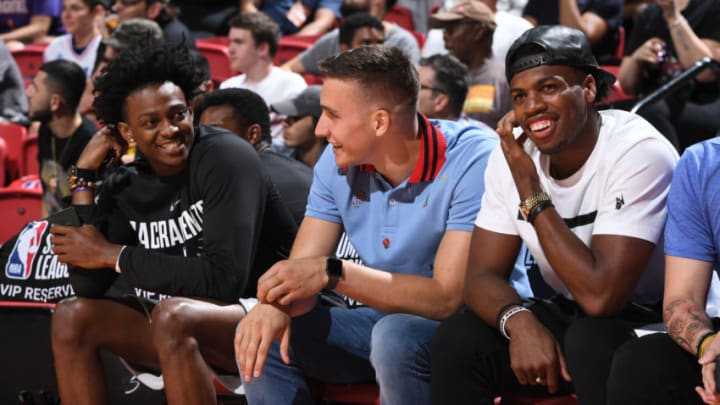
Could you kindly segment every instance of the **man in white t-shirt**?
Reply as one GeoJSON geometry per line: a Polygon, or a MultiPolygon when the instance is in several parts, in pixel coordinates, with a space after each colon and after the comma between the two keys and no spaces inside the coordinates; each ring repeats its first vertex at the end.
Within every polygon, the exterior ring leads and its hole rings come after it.
{"type": "MultiPolygon", "coordinates": [[[[273,65],[273,59],[279,45],[279,27],[270,17],[261,12],[239,14],[231,20],[229,36],[230,41],[229,50],[232,68],[243,73],[228,79],[221,83],[220,88],[245,88],[253,91],[260,95],[268,105],[292,98],[308,86],[300,74],[283,70],[273,65]]],[[[282,118],[271,112],[271,129],[274,145],[282,145],[282,118]]]]}
{"type": "Polygon", "coordinates": [[[658,308],[662,296],[663,270],[661,237],[666,216],[665,200],[678,156],[671,144],[643,118],[616,110],[598,112],[593,104],[604,95],[616,78],[598,67],[587,40],[580,30],[557,25],[536,27],[523,34],[508,51],[505,70],[513,101],[513,114],[504,118],[498,130],[501,142],[490,157],[485,178],[486,188],[474,228],[464,295],[468,310],[443,324],[435,336],[432,349],[432,396],[434,403],[490,404],[495,396],[510,393],[542,397],[575,391],[583,404],[605,404],[606,384],[615,350],[632,337],[634,327],[661,320],[658,308]],[[543,278],[556,294],[545,299],[522,300],[508,282],[519,249],[523,241],[536,260],[543,278]],[[513,121],[519,124],[523,134],[516,138],[511,128],[513,121]]]}

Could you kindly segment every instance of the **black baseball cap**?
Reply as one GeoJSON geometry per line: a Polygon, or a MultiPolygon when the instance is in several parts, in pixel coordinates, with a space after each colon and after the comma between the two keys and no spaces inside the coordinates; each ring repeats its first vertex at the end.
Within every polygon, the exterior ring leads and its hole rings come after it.
{"type": "Polygon", "coordinates": [[[614,75],[607,71],[600,68],[592,53],[591,47],[584,34],[576,29],[560,25],[542,25],[530,29],[523,33],[512,45],[506,54],[506,75],[508,84],[516,73],[542,65],[565,65],[582,69],[593,75],[597,82],[612,86],[616,79],[614,75]]]}
{"type": "Polygon", "coordinates": [[[272,104],[272,109],[278,113],[290,117],[300,117],[310,115],[318,119],[322,113],[322,108],[320,104],[320,94],[322,89],[321,85],[308,86],[308,87],[295,97],[291,99],[272,104]]]}

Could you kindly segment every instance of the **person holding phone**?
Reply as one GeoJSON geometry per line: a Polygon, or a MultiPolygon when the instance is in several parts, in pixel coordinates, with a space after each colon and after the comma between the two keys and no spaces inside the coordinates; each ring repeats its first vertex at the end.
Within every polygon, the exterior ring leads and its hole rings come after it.
{"type": "Polygon", "coordinates": [[[200,383],[212,381],[205,360],[214,368],[229,372],[236,370],[232,355],[233,330],[247,309],[237,299],[254,297],[258,277],[271,265],[288,254],[297,226],[263,169],[254,148],[225,129],[201,126],[195,131],[189,101],[201,80],[187,49],[180,44],[129,49],[111,61],[96,82],[95,111],[106,127],[94,135],[72,169],[69,184],[73,203],[85,224],[81,227],[53,226],[51,243],[59,261],[73,265],[70,276],[77,297],[58,303],[52,318],[52,344],[59,390],[63,403],[80,404],[105,403],[104,378],[98,352],[103,349],[121,356],[128,362],[154,370],[162,370],[169,403],[215,403],[214,390],[200,383]],[[119,157],[133,140],[141,155],[132,164],[117,168],[105,178],[101,189],[97,190],[95,175],[110,151],[119,157]],[[187,339],[172,339],[177,311],[186,315],[184,326],[191,332],[187,339]],[[195,391],[184,398],[177,390],[188,386],[195,391]],[[117,290],[134,292],[131,296],[113,293],[117,290]],[[192,374],[192,384],[187,384],[185,372],[192,374]],[[161,294],[174,296],[158,303],[161,294]],[[182,370],[173,362],[184,361],[182,370]]]}
{"type": "Polygon", "coordinates": [[[716,337],[720,326],[719,309],[720,301],[716,273],[720,259],[720,219],[717,214],[720,201],[720,141],[715,138],[692,146],[685,151],[676,168],[668,198],[668,217],[665,230],[665,256],[666,274],[663,313],[667,334],[652,334],[635,341],[617,353],[609,382],[609,404],[720,404],[718,373],[718,357],[720,353],[720,340],[716,337]]]}
{"type": "Polygon", "coordinates": [[[431,396],[434,404],[492,404],[495,396],[510,393],[544,396],[575,391],[581,404],[605,404],[605,387],[614,351],[632,336],[633,326],[660,320],[659,313],[639,304],[658,305],[662,291],[662,252],[660,240],[666,215],[665,200],[678,156],[671,144],[642,118],[618,110],[597,111],[594,103],[603,97],[615,77],[598,67],[586,38],[580,30],[559,25],[534,27],[520,36],[510,48],[505,62],[514,110],[499,123],[500,146],[490,156],[485,180],[486,187],[473,233],[464,292],[466,310],[442,324],[432,341],[431,396]],[[522,242],[528,246],[554,296],[523,300],[509,284],[510,274],[522,242]],[[519,124],[522,134],[516,137],[511,127],[519,124]]]}

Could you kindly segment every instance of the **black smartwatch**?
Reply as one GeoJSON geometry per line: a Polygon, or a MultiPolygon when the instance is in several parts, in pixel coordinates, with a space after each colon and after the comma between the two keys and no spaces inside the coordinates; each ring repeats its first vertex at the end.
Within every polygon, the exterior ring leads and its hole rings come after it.
{"type": "Polygon", "coordinates": [[[340,279],[343,278],[343,261],[335,257],[328,257],[326,261],[326,272],[328,276],[328,283],[326,288],[331,290],[335,288],[340,279]]]}

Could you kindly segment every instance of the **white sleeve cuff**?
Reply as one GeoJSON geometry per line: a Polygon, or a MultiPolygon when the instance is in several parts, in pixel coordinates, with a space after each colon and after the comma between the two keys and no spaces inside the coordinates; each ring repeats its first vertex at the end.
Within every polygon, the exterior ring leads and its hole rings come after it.
{"type": "Polygon", "coordinates": [[[123,245],[118,255],[115,265],[115,269],[116,273],[120,274],[121,273],[120,262],[120,258],[127,245],[123,245]]]}

